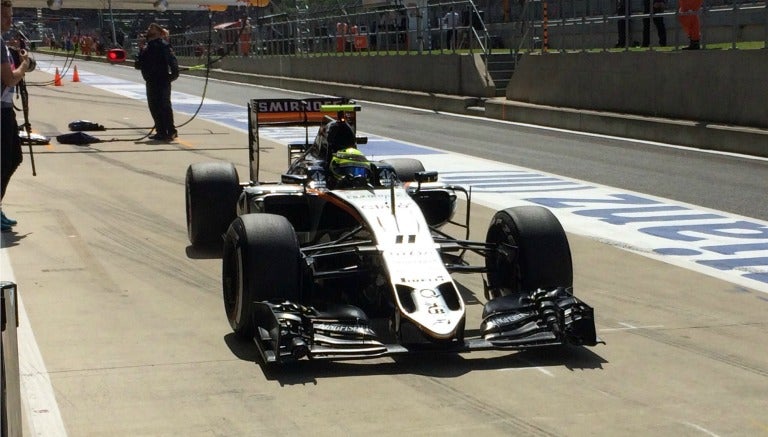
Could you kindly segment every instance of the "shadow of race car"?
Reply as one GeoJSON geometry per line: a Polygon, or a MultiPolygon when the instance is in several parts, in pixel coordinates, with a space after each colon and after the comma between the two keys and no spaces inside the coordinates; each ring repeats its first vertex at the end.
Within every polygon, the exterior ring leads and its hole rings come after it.
{"type": "Polygon", "coordinates": [[[250,180],[241,183],[233,163],[214,162],[190,164],[186,176],[187,230],[193,247],[219,246],[222,250],[222,282],[225,313],[235,334],[255,341],[264,363],[281,363],[303,359],[358,359],[413,352],[462,352],[485,349],[514,349],[566,344],[592,346],[600,342],[595,330],[593,309],[574,296],[571,252],[565,232],[556,217],[546,208],[535,206],[513,207],[496,212],[487,228],[485,241],[469,240],[471,190],[438,181],[438,172],[425,170],[420,160],[406,158],[369,161],[355,146],[368,140],[357,135],[356,118],[361,106],[342,98],[314,98],[306,99],[254,99],[248,103],[250,180]],[[277,182],[259,181],[260,130],[266,128],[303,129],[304,141],[288,145],[288,169],[277,182]],[[485,303],[479,329],[467,330],[465,304],[453,273],[483,274],[485,303]],[[442,230],[449,223],[465,231],[464,238],[454,238],[442,230]],[[464,221],[454,220],[458,198],[466,202],[464,221]],[[485,261],[474,266],[466,260],[470,252],[485,261]]]}

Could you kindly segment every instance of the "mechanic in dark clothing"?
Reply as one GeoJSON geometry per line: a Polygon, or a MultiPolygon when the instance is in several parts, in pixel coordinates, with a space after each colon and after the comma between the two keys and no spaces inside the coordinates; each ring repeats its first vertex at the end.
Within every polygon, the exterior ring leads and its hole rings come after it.
{"type": "MultiPolygon", "coordinates": [[[[654,14],[653,19],[653,23],[656,28],[659,42],[659,46],[663,47],[667,45],[667,37],[666,28],[663,16],[655,15],[663,13],[665,8],[665,2],[662,0],[643,0],[643,10],[644,14],[650,14],[652,9],[654,14]]],[[[626,37],[627,33],[631,34],[631,30],[627,27],[631,25],[626,18],[632,13],[631,9],[626,9],[629,5],[628,0],[617,0],[617,15],[625,17],[618,20],[618,43],[614,46],[617,48],[622,48],[626,47],[627,43],[626,37]]],[[[642,31],[642,47],[650,47],[650,31],[651,17],[642,19],[643,30],[642,31]]]]}
{"type": "Polygon", "coordinates": [[[140,69],[146,84],[148,106],[153,119],[156,134],[149,138],[160,141],[171,141],[178,136],[174,125],[173,112],[171,104],[171,82],[177,79],[179,75],[178,62],[170,44],[164,39],[168,32],[157,23],[150,24],[146,33],[146,46],[141,49],[135,64],[135,68],[140,69]]]}

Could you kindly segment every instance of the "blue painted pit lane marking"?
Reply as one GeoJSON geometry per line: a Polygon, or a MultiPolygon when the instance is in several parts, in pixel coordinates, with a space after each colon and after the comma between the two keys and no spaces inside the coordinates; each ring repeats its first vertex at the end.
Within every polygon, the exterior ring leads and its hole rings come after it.
{"type": "Polygon", "coordinates": [[[368,143],[359,146],[360,150],[367,155],[372,157],[379,156],[401,155],[406,156],[419,155],[442,154],[446,152],[390,139],[374,136],[368,136],[368,143]]]}
{"type": "Polygon", "coordinates": [[[581,190],[589,188],[578,183],[553,176],[521,171],[497,171],[493,172],[459,172],[441,173],[440,178],[445,182],[460,185],[471,186],[474,192],[497,193],[511,193],[520,191],[529,192],[533,189],[538,192],[569,190],[581,190]]]}
{"type": "MultiPolygon", "coordinates": [[[[451,153],[381,137],[370,136],[368,144],[359,146],[363,152],[378,159],[387,156],[407,156],[421,159],[426,168],[439,170],[442,181],[472,187],[473,201],[497,210],[517,205],[536,204],[550,208],[560,219],[567,231],[583,235],[657,259],[768,293],[768,224],[757,220],[638,193],[634,193],[459,154],[451,153]]],[[[207,100],[198,116],[243,131],[247,131],[247,116],[244,105],[240,106],[207,100]]],[[[143,84],[110,79],[80,71],[81,81],[105,90],[139,100],[146,100],[143,84]]],[[[282,143],[305,142],[304,129],[269,128],[259,130],[261,135],[282,143]]],[[[192,114],[197,108],[200,97],[173,92],[173,105],[177,111],[192,114]]]]}
{"type": "Polygon", "coordinates": [[[427,168],[438,170],[443,181],[472,188],[473,201],[496,210],[518,205],[535,204],[547,207],[556,214],[567,231],[586,236],[657,259],[768,293],[768,224],[761,221],[644,194],[631,192],[472,157],[449,156],[419,157],[427,168]]]}

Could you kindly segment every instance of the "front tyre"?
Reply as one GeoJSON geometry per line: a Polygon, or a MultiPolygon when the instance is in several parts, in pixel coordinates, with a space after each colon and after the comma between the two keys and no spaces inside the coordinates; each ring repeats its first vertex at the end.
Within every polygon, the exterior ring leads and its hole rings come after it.
{"type": "Polygon", "coordinates": [[[294,229],[285,217],[271,214],[248,214],[236,217],[225,234],[222,264],[223,297],[226,315],[233,330],[240,337],[253,338],[255,331],[253,320],[253,303],[274,299],[297,301],[301,294],[301,255],[298,241],[294,229]]]}
{"type": "Polygon", "coordinates": [[[494,216],[489,226],[485,242],[497,245],[498,249],[490,251],[486,256],[487,278],[491,298],[521,292],[530,292],[539,289],[553,289],[559,287],[573,287],[573,271],[571,254],[567,237],[558,219],[546,208],[538,206],[521,206],[498,211],[494,216]]]}
{"type": "Polygon", "coordinates": [[[393,158],[382,161],[387,164],[388,164],[392,167],[398,178],[402,182],[410,182],[415,181],[415,177],[416,173],[425,171],[422,161],[412,158],[393,158]]]}

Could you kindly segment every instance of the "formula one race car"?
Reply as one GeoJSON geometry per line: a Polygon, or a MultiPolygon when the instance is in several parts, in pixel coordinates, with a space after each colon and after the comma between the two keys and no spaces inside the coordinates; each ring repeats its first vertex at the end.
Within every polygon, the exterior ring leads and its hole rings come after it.
{"type": "Polygon", "coordinates": [[[425,171],[420,161],[408,158],[369,161],[355,146],[368,140],[357,135],[356,114],[361,107],[342,98],[252,100],[248,105],[249,129],[250,181],[241,184],[233,163],[200,163],[189,166],[186,177],[187,227],[191,244],[198,247],[223,244],[222,274],[224,307],[232,328],[237,335],[255,340],[264,363],[278,363],[301,359],[357,359],[420,351],[464,352],[469,350],[520,348],[549,345],[595,345],[600,341],[596,335],[593,309],[573,295],[572,261],[568,240],[557,218],[549,210],[536,206],[513,207],[495,213],[482,242],[468,241],[471,190],[439,182],[437,172],[425,171]],[[305,141],[288,145],[289,167],[279,182],[259,182],[259,128],[295,129],[302,125],[305,141]],[[486,302],[478,335],[465,336],[466,306],[451,273],[476,273],[484,276],[486,302]],[[466,223],[453,221],[458,195],[467,201],[466,223]],[[467,229],[465,239],[452,238],[440,229],[449,224],[467,229]],[[483,265],[471,265],[466,260],[468,252],[483,258],[483,265]],[[319,129],[312,143],[310,129],[319,129]]]}

